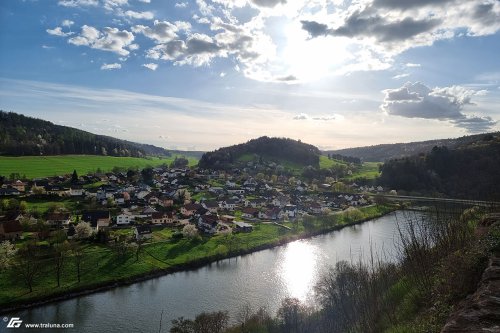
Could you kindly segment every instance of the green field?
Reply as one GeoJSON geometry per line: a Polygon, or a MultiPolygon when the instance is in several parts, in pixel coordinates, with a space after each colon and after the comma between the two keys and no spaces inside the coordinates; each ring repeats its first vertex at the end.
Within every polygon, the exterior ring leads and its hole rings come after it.
{"type": "MultiPolygon", "coordinates": [[[[88,155],[63,155],[59,156],[34,156],[10,157],[0,156],[0,175],[8,176],[12,173],[19,173],[22,177],[24,174],[28,178],[44,177],[58,175],[69,174],[76,170],[79,175],[90,173],[100,169],[104,172],[110,171],[115,167],[121,167],[125,168],[134,167],[143,168],[147,166],[157,166],[165,163],[169,164],[174,160],[175,156],[164,158],[153,157],[149,158],[119,157],[88,155]]],[[[194,165],[198,162],[195,158],[187,157],[190,166],[194,165]]]]}
{"type": "Polygon", "coordinates": [[[348,166],[349,164],[349,163],[342,161],[334,159],[328,159],[328,157],[321,154],[319,164],[321,169],[329,169],[336,165],[343,165],[348,166]]]}
{"type": "Polygon", "coordinates": [[[352,175],[345,178],[347,180],[353,180],[361,178],[370,179],[374,179],[380,175],[379,168],[379,164],[382,164],[379,162],[364,162],[358,169],[354,171],[352,175]]]}

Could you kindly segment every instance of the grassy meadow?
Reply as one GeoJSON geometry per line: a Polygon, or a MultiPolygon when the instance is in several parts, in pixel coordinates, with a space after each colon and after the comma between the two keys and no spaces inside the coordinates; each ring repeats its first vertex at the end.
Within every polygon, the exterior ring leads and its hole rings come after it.
{"type": "MultiPolygon", "coordinates": [[[[58,175],[69,174],[76,170],[79,175],[95,172],[98,168],[104,172],[110,171],[115,167],[121,167],[125,168],[134,167],[143,168],[149,166],[156,166],[164,164],[170,164],[175,158],[175,156],[162,158],[154,157],[143,158],[102,156],[92,155],[62,155],[60,156],[33,156],[11,157],[0,156],[0,175],[8,176],[12,173],[19,173],[22,177],[24,174],[28,178],[44,177],[58,175]]],[[[196,158],[188,157],[189,165],[195,165],[197,162],[196,158]]]]}

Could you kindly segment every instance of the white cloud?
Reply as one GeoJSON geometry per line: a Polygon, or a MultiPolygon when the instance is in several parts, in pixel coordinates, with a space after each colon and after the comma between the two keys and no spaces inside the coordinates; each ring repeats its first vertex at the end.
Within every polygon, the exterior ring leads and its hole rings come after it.
{"type": "Polygon", "coordinates": [[[191,26],[189,22],[178,21],[173,23],[167,21],[163,21],[155,20],[152,27],[141,25],[137,25],[131,28],[134,33],[140,33],[151,39],[152,39],[159,43],[165,43],[173,40],[178,37],[177,32],[184,30],[188,30],[191,26]]]}
{"type": "Polygon", "coordinates": [[[189,5],[188,4],[187,2],[177,2],[179,3],[175,3],[175,7],[178,8],[185,8],[189,5]]]}
{"type": "Polygon", "coordinates": [[[152,1],[150,0],[137,0],[144,3],[149,3],[152,1]]]}
{"type": "Polygon", "coordinates": [[[392,77],[394,79],[400,79],[405,78],[411,75],[408,73],[401,73],[403,74],[399,74],[392,77]]]}
{"type": "Polygon", "coordinates": [[[102,70],[108,70],[121,69],[121,64],[117,63],[114,63],[110,64],[104,64],[99,68],[102,70]]]}
{"type": "Polygon", "coordinates": [[[474,105],[471,100],[473,96],[484,95],[483,91],[475,91],[459,86],[454,86],[441,88],[437,87],[432,89],[419,82],[412,83],[408,82],[399,88],[384,90],[385,96],[381,109],[390,115],[395,115],[410,118],[432,119],[444,121],[449,121],[457,127],[464,128],[471,132],[483,132],[489,130],[494,127],[497,122],[490,117],[470,116],[464,112],[464,107],[474,105]]]}
{"type": "Polygon", "coordinates": [[[74,24],[74,21],[73,21],[66,19],[62,21],[61,25],[69,28],[70,27],[74,24]]]}
{"type": "Polygon", "coordinates": [[[58,3],[58,5],[66,7],[79,7],[98,6],[99,3],[98,0],[59,0],[58,3]]]}
{"type": "Polygon", "coordinates": [[[158,64],[154,63],[146,63],[148,64],[143,64],[142,66],[151,70],[154,71],[158,68],[158,64]]]}
{"type": "Polygon", "coordinates": [[[421,67],[421,64],[415,63],[406,63],[406,66],[411,68],[414,67],[421,67]]]}
{"type": "Polygon", "coordinates": [[[124,15],[124,16],[135,19],[141,19],[150,20],[154,18],[154,14],[152,12],[148,11],[138,12],[130,10],[128,10],[122,14],[124,15]]]}
{"type": "Polygon", "coordinates": [[[114,28],[107,27],[102,30],[102,32],[91,26],[83,25],[80,34],[69,39],[68,43],[80,46],[87,46],[96,49],[113,52],[126,57],[130,52],[125,48],[130,46],[135,36],[130,32],[126,30],[121,30],[114,28]]]}
{"type": "Polygon", "coordinates": [[[46,29],[46,32],[50,34],[51,35],[63,37],[69,36],[75,33],[71,32],[66,32],[68,33],[63,32],[61,27],[57,27],[53,29],[46,29]]]}

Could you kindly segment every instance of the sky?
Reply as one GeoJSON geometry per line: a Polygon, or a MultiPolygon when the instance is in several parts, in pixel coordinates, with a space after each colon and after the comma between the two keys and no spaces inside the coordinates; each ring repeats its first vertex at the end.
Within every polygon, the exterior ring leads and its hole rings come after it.
{"type": "Polygon", "coordinates": [[[92,132],[172,149],[207,150],[243,142],[263,135],[299,139],[325,150],[379,144],[457,137],[500,130],[500,0],[195,0],[9,0],[0,2],[0,109],[15,112],[92,132]]]}

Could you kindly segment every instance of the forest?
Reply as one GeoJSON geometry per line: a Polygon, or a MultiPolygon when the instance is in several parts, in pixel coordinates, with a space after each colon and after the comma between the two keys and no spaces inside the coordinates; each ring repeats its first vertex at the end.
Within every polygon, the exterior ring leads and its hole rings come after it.
{"type": "Polygon", "coordinates": [[[208,152],[203,155],[199,162],[200,168],[223,169],[233,166],[239,162],[239,159],[245,155],[252,154],[258,155],[262,159],[278,162],[282,161],[286,161],[304,166],[308,166],[319,167],[319,157],[321,153],[317,147],[287,138],[272,138],[266,136],[251,140],[245,143],[222,148],[216,150],[212,152],[208,152]]]}
{"type": "Polygon", "coordinates": [[[486,135],[481,140],[456,149],[450,149],[446,147],[435,147],[428,153],[423,153],[409,157],[390,160],[381,166],[381,175],[378,181],[382,186],[398,190],[424,192],[433,195],[445,195],[449,197],[473,199],[500,200],[500,192],[498,187],[500,183],[500,136],[486,135]]]}
{"type": "Polygon", "coordinates": [[[150,145],[136,143],[101,135],[97,135],[84,131],[69,127],[57,125],[50,122],[10,112],[0,111],[0,155],[11,156],[67,155],[80,154],[127,157],[164,156],[170,156],[170,152],[164,149],[150,145]]]}

